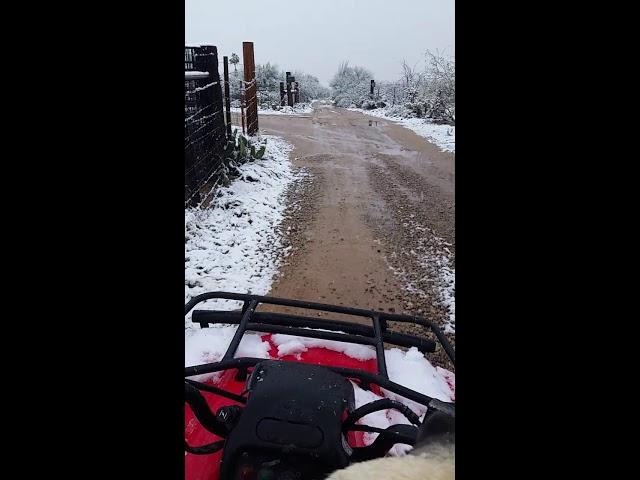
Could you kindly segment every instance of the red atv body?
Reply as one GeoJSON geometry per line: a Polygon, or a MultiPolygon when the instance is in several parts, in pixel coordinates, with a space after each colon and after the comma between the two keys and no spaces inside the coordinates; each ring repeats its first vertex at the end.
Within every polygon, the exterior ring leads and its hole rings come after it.
{"type": "MultiPolygon", "coordinates": [[[[185,306],[185,314],[189,313],[195,305],[208,299],[219,298],[244,301],[243,311],[229,312],[198,310],[192,312],[192,321],[205,328],[213,324],[239,324],[238,328],[224,357],[219,362],[185,368],[185,377],[190,389],[197,388],[211,413],[211,420],[215,428],[203,426],[202,420],[209,415],[203,405],[199,405],[200,415],[194,413],[194,403],[185,403],[185,479],[190,480],[218,480],[224,470],[228,478],[241,478],[248,480],[255,478],[289,478],[284,475],[264,476],[255,472],[252,466],[240,466],[238,456],[225,461],[234,465],[223,465],[225,449],[238,421],[232,417],[249,405],[252,393],[248,387],[256,365],[260,365],[260,359],[234,358],[241,339],[247,330],[262,332],[261,338],[270,344],[269,356],[279,361],[323,366],[358,384],[382,397],[381,387],[432,409],[455,415],[454,405],[431,398],[390,381],[387,376],[384,354],[385,343],[407,347],[414,346],[426,353],[435,351],[436,342],[429,339],[393,333],[387,330],[387,321],[401,321],[421,324],[433,333],[453,362],[455,353],[441,331],[429,321],[421,318],[267,297],[218,292],[196,296],[185,306]],[[278,350],[272,339],[274,332],[284,334],[370,345],[376,349],[376,359],[358,360],[343,353],[325,348],[310,348],[296,355],[278,356],[278,350]],[[373,326],[301,316],[256,312],[256,308],[260,303],[282,305],[369,317],[373,326]],[[221,372],[215,380],[196,382],[188,378],[215,371],[221,372]],[[201,454],[197,446],[210,446],[211,453],[201,454]]],[[[384,451],[397,440],[408,444],[419,435],[418,428],[421,423],[415,420],[411,431],[408,425],[396,426],[388,432],[380,432],[380,442],[375,449],[365,444],[365,431],[355,430],[344,431],[344,439],[348,445],[338,445],[341,454],[362,460],[384,451]]],[[[355,427],[356,420],[347,418],[355,412],[352,405],[341,413],[341,420],[355,427]]],[[[302,422],[279,418],[294,430],[282,434],[287,435],[302,427],[302,422]]],[[[310,451],[292,441],[291,453],[303,455],[310,451]]],[[[411,415],[404,406],[385,406],[404,410],[405,414],[411,415]]],[[[277,459],[263,464],[270,465],[281,461],[277,459]]],[[[244,452],[245,459],[256,455],[244,452]]],[[[309,462],[313,462],[315,455],[311,453],[309,462]]],[[[258,422],[277,421],[270,418],[258,422]]],[[[260,378],[252,384],[259,386],[260,378]]],[[[275,404],[282,399],[273,399],[275,404]]]]}

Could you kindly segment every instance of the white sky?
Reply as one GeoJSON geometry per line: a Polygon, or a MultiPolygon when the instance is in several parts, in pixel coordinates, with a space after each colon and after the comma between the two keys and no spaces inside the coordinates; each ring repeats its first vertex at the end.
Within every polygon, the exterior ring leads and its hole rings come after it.
{"type": "Polygon", "coordinates": [[[316,76],[327,86],[341,62],[347,60],[353,65],[359,65],[371,70],[377,80],[392,80],[398,77],[403,57],[412,64],[424,61],[423,52],[428,49],[451,55],[455,54],[454,0],[206,0],[185,0],[185,44],[211,44],[217,46],[220,60],[235,51],[242,61],[242,41],[254,41],[255,63],[276,63],[281,70],[291,71],[298,69],[316,76]]]}

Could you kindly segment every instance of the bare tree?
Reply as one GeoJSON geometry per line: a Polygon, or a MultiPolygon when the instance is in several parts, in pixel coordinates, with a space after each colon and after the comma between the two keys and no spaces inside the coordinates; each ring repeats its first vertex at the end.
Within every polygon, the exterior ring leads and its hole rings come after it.
{"type": "Polygon", "coordinates": [[[415,102],[419,92],[419,88],[422,80],[422,74],[417,71],[417,64],[411,67],[403,58],[402,65],[401,80],[404,86],[405,92],[408,99],[411,103],[415,102]]]}

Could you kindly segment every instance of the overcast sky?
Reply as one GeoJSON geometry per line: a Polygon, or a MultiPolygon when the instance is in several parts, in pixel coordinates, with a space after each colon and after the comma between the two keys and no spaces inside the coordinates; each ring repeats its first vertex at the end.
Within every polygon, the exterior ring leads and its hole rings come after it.
{"type": "Polygon", "coordinates": [[[326,86],[341,62],[347,60],[352,64],[369,68],[377,80],[393,80],[399,75],[401,59],[406,58],[412,65],[423,60],[423,52],[428,49],[453,55],[455,51],[454,0],[221,0],[185,0],[185,44],[211,44],[218,47],[219,57],[236,52],[242,58],[242,41],[254,41],[255,63],[273,62],[286,71],[298,69],[316,76],[326,86]]]}

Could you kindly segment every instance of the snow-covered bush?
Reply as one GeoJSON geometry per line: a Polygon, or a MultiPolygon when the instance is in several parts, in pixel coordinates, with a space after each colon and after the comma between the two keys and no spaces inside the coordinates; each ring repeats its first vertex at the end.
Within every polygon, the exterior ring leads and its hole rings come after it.
{"type": "Polygon", "coordinates": [[[421,102],[417,102],[413,103],[409,102],[404,104],[404,108],[410,112],[412,117],[416,117],[420,118],[424,117],[429,109],[429,105],[421,102]]]}
{"type": "Polygon", "coordinates": [[[361,108],[365,110],[371,110],[377,108],[377,106],[376,102],[372,100],[367,99],[362,102],[361,108]]]}
{"type": "Polygon", "coordinates": [[[394,105],[389,107],[388,107],[386,111],[386,115],[391,117],[410,118],[415,117],[415,113],[404,105],[394,105]]]}
{"type": "Polygon", "coordinates": [[[353,101],[349,98],[345,96],[340,96],[336,97],[332,100],[334,105],[338,107],[347,108],[356,106],[353,101]]]}
{"type": "Polygon", "coordinates": [[[417,64],[413,66],[403,61],[399,80],[392,82],[380,81],[376,82],[373,98],[370,97],[370,81],[374,76],[369,71],[361,67],[351,67],[346,63],[341,64],[331,83],[333,100],[338,107],[355,107],[364,109],[385,108],[388,115],[406,118],[429,118],[433,123],[455,125],[455,60],[438,53],[426,51],[424,68],[420,69],[417,64]]]}

